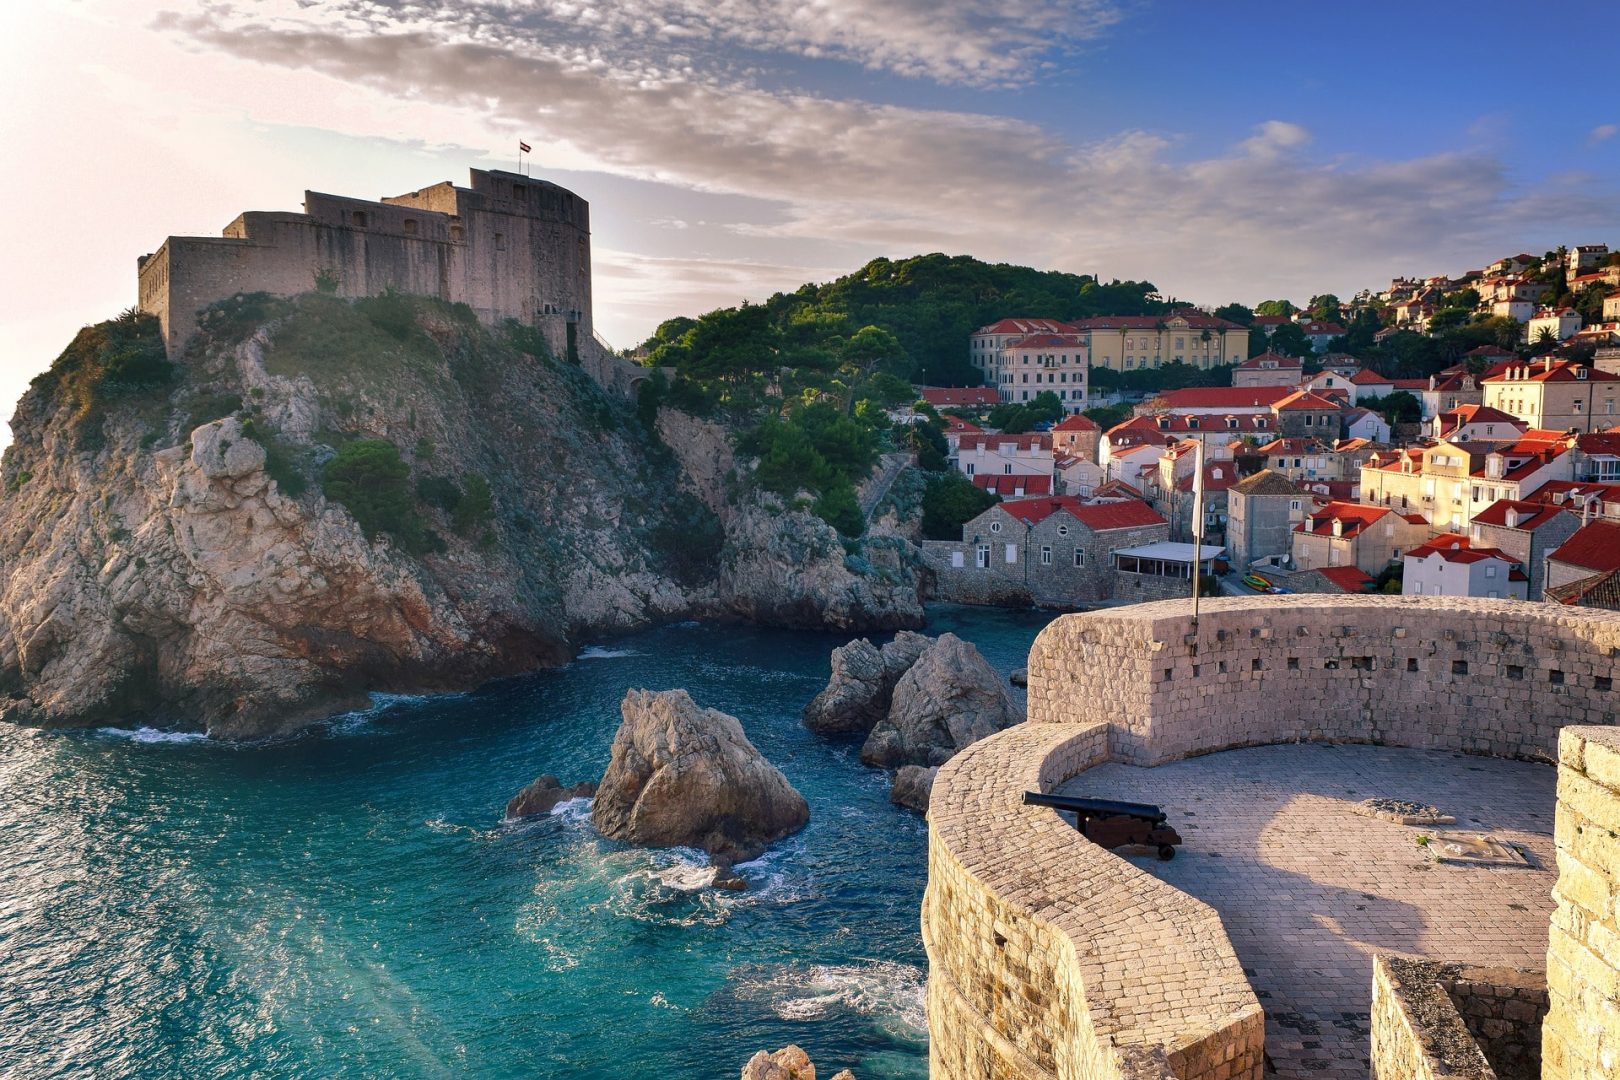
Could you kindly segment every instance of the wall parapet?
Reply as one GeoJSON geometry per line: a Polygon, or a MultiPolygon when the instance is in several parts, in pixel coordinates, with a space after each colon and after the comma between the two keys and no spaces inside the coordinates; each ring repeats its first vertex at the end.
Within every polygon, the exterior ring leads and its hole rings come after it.
{"type": "Polygon", "coordinates": [[[923,929],[930,962],[929,999],[931,1076],[986,1076],[1038,1080],[1225,1080],[1261,1075],[1263,1014],[1214,910],[1087,840],[1050,810],[1021,804],[1024,790],[1050,790],[1107,757],[1107,723],[1017,726],[967,748],[940,770],[930,805],[929,886],[924,900],[923,929]]]}
{"type": "Polygon", "coordinates": [[[1533,1080],[1540,1075],[1541,1024],[1548,1004],[1547,980],[1541,972],[1379,956],[1374,961],[1371,1040],[1373,1080],[1533,1080]]]}

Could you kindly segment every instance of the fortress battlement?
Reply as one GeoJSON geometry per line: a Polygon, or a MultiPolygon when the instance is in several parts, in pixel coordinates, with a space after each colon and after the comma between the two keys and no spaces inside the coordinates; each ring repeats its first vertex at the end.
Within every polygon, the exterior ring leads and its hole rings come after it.
{"type": "Polygon", "coordinates": [[[373,296],[390,290],[467,304],[487,326],[511,320],[540,329],[555,356],[577,358],[602,381],[612,383],[612,359],[595,343],[592,318],[589,203],[559,185],[508,171],[472,169],[466,188],[448,181],[374,201],[306,190],[303,212],[247,211],[228,224],[219,237],[168,237],[156,252],[138,258],[138,308],[158,317],[171,358],[181,358],[203,308],[238,293],[260,291],[288,297],[324,286],[345,297],[373,296]]]}

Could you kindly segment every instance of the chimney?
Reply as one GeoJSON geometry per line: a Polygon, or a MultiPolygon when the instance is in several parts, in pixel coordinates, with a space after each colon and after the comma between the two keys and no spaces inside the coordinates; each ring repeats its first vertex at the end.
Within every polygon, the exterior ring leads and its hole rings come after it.
{"type": "Polygon", "coordinates": [[[1516,508],[1510,507],[1506,510],[1505,519],[1505,523],[1507,527],[1512,528],[1516,527],[1519,521],[1519,514],[1516,508]]]}

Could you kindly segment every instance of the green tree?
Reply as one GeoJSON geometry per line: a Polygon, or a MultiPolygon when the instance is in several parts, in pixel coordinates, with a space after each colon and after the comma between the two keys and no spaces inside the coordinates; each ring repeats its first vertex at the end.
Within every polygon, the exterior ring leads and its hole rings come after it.
{"type": "Polygon", "coordinates": [[[1292,316],[1300,309],[1289,301],[1284,299],[1264,300],[1256,305],[1254,310],[1256,315],[1269,316],[1292,316]]]}
{"type": "Polygon", "coordinates": [[[1272,352],[1293,357],[1304,357],[1312,355],[1314,350],[1312,344],[1298,323],[1287,322],[1275,328],[1270,337],[1269,346],[1272,352]]]}
{"type": "Polygon", "coordinates": [[[928,540],[960,540],[961,526],[1000,500],[996,495],[976,486],[955,470],[929,477],[923,499],[922,534],[928,540]]]}
{"type": "Polygon", "coordinates": [[[383,533],[396,540],[402,549],[411,554],[423,554],[433,547],[418,513],[408,480],[409,468],[392,442],[384,439],[359,439],[345,445],[322,469],[322,487],[327,497],[348,509],[370,540],[383,533]]]}
{"type": "Polygon", "coordinates": [[[1250,326],[1256,311],[1240,303],[1233,302],[1216,308],[1213,313],[1217,317],[1244,326],[1250,326]]]}
{"type": "Polygon", "coordinates": [[[464,535],[491,520],[493,506],[492,491],[489,483],[483,475],[471,474],[464,477],[462,495],[456,505],[452,516],[454,525],[458,532],[464,535]]]}
{"type": "Polygon", "coordinates": [[[1335,294],[1321,294],[1311,297],[1306,308],[1313,318],[1320,321],[1337,322],[1340,317],[1341,302],[1335,294]]]}
{"type": "Polygon", "coordinates": [[[865,521],[860,509],[853,485],[846,481],[840,481],[832,486],[818,498],[813,508],[814,513],[836,529],[841,535],[852,538],[860,536],[865,529],[865,521]]]}

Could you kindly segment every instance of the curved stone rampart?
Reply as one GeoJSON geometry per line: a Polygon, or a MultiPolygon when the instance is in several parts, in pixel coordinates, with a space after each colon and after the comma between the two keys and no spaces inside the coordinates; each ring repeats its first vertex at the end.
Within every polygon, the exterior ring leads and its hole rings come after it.
{"type": "Polygon", "coordinates": [[[1171,601],[1063,617],[1043,631],[1029,654],[1029,722],[972,745],[940,770],[930,801],[929,882],[921,921],[928,954],[931,1076],[1030,1080],[1225,1080],[1260,1076],[1265,1021],[1216,912],[1082,837],[1050,810],[1021,805],[1024,790],[1049,790],[1106,759],[1146,766],[1233,747],[1305,740],[1365,742],[1554,761],[1561,726],[1616,723],[1620,618],[1608,613],[1507,601],[1395,597],[1337,598],[1279,596],[1205,600],[1195,628],[1189,601],[1171,601]]]}
{"type": "Polygon", "coordinates": [[[1195,629],[1189,601],[1169,601],[1065,617],[1043,631],[1029,654],[1029,720],[1039,722],[1109,721],[1112,758],[1145,766],[1239,746],[1298,741],[1365,742],[1551,761],[1556,758],[1557,730],[1568,724],[1614,724],[1620,705],[1614,682],[1620,647],[1620,621],[1612,613],[1515,601],[1418,597],[1326,597],[1305,595],[1205,600],[1195,629]]]}
{"type": "Polygon", "coordinates": [[[1050,810],[1022,805],[1024,790],[1050,790],[1107,757],[1108,724],[1019,725],[969,747],[940,769],[930,804],[929,884],[924,902],[923,926],[928,955],[931,1077],[1061,1078],[1065,1080],[1196,1080],[1259,1075],[1264,1018],[1214,910],[1086,840],[1050,810]]]}

